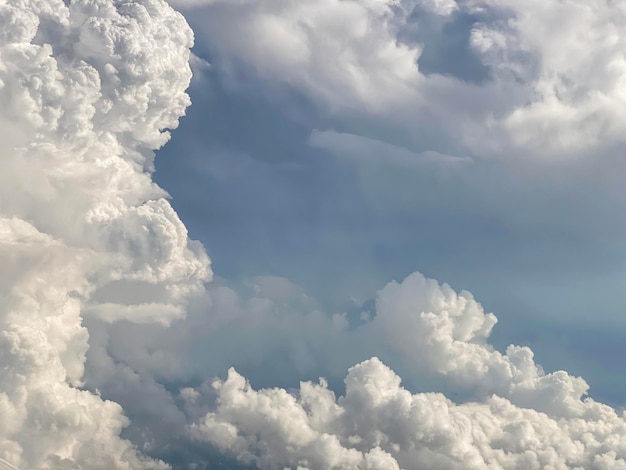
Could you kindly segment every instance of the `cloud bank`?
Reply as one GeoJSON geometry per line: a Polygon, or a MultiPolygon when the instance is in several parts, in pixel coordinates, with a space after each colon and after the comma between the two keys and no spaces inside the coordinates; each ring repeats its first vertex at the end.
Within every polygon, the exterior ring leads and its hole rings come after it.
{"type": "MultiPolygon", "coordinates": [[[[159,457],[174,451],[185,457],[181,469],[212,462],[195,462],[188,449],[199,445],[261,468],[341,469],[555,468],[626,469],[626,420],[613,409],[586,397],[587,382],[562,371],[547,373],[535,362],[531,349],[512,345],[502,354],[488,340],[496,321],[468,292],[460,292],[416,273],[379,291],[374,308],[357,319],[320,312],[314,301],[283,278],[256,278],[249,296],[224,287],[205,287],[213,275],[203,247],[191,240],[163,190],[151,181],[154,151],[165,143],[189,103],[191,31],[182,17],[161,0],[28,0],[0,4],[0,298],[0,462],[26,469],[118,469],[169,468],[159,457]],[[334,374],[352,360],[341,397],[325,382],[303,382],[298,390],[275,388],[256,390],[232,368],[226,379],[197,383],[211,376],[223,376],[228,365],[266,366],[280,357],[284,369],[306,374],[323,367],[334,374]],[[395,362],[416,382],[454,392],[456,404],[441,393],[412,393],[389,367],[373,354],[395,362]]],[[[579,3],[533,2],[523,9],[515,2],[383,1],[213,1],[194,4],[210,13],[211,23],[199,34],[213,42],[220,61],[244,64],[265,80],[283,82],[305,92],[340,116],[359,111],[378,119],[395,113],[394,122],[439,122],[450,117],[459,148],[490,157],[508,148],[545,155],[582,153],[621,142],[624,119],[621,111],[623,71],[618,31],[625,12],[614,2],[579,3]],[[415,12],[445,21],[459,14],[477,15],[468,41],[490,75],[487,83],[479,84],[419,70],[420,47],[409,38],[415,12]],[[609,24],[608,33],[574,42],[579,19],[593,32],[609,24]],[[547,28],[557,15],[567,28],[547,28]],[[450,112],[460,100],[469,104],[457,114],[450,112]]],[[[464,165],[468,163],[439,149],[418,155],[464,165]]],[[[313,134],[319,145],[333,145],[339,133],[313,134]]],[[[413,153],[399,155],[402,165],[413,153]]]]}

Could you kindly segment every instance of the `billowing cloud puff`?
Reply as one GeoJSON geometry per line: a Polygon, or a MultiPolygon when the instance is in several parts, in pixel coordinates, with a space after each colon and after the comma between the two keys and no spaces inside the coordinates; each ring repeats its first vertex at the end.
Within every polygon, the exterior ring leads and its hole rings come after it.
{"type": "Polygon", "coordinates": [[[352,116],[356,109],[380,124],[391,119],[396,127],[418,136],[413,146],[445,153],[452,145],[465,154],[484,156],[572,156],[610,150],[622,142],[626,123],[624,111],[626,67],[622,54],[625,44],[621,32],[626,24],[626,11],[621,3],[612,1],[582,2],[491,0],[347,0],[283,1],[177,0],[172,2],[187,11],[201,41],[215,59],[227,64],[222,70],[243,68],[245,76],[256,74],[260,79],[296,88],[339,115],[352,116]],[[446,24],[471,22],[463,48],[449,52],[475,61],[485,74],[477,83],[459,71],[456,75],[420,64],[424,50],[445,41],[446,24]],[[430,136],[419,132],[424,127],[441,134],[442,141],[423,142],[430,136]]]}
{"type": "MultiPolygon", "coordinates": [[[[278,388],[255,391],[243,376],[231,369],[226,380],[212,381],[212,393],[205,392],[207,399],[216,401],[213,408],[189,428],[192,436],[233,454],[242,462],[256,464],[259,468],[356,469],[427,469],[548,468],[591,469],[626,468],[626,420],[611,408],[584,397],[587,387],[585,382],[562,371],[547,374],[535,363],[530,349],[510,346],[504,356],[485,342],[496,318],[486,313],[467,291],[458,294],[446,286],[415,273],[401,283],[392,283],[379,292],[374,326],[386,328],[388,344],[399,347],[418,369],[430,368],[431,372],[452,380],[456,389],[480,388],[474,399],[457,405],[439,393],[412,393],[402,387],[400,378],[376,357],[351,367],[345,380],[345,395],[337,398],[323,379],[318,383],[302,382],[297,393],[278,388]]],[[[181,395],[195,407],[203,394],[186,388],[181,395]]]]}
{"type": "Polygon", "coordinates": [[[456,405],[440,393],[413,394],[401,386],[400,378],[376,357],[351,367],[345,380],[345,395],[337,398],[322,379],[319,383],[303,382],[296,394],[280,389],[255,390],[232,368],[226,380],[212,382],[217,395],[217,407],[189,429],[194,438],[210,442],[222,449],[234,453],[243,462],[256,464],[259,468],[338,469],[513,469],[522,468],[613,469],[626,468],[626,421],[608,407],[587,400],[585,415],[578,418],[557,418],[535,410],[516,406],[506,399],[494,395],[483,401],[456,405]]]}
{"type": "Polygon", "coordinates": [[[458,294],[446,284],[442,285],[415,272],[400,284],[392,282],[379,292],[376,304],[376,317],[373,322],[376,332],[383,332],[384,341],[404,356],[416,371],[441,375],[457,389],[464,389],[483,396],[495,393],[508,398],[516,404],[540,410],[555,416],[578,417],[583,413],[581,398],[589,390],[585,380],[573,377],[562,371],[547,374],[534,362],[533,353],[528,347],[508,346],[505,355],[494,349],[488,342],[488,337],[497,320],[493,314],[485,313],[482,307],[469,292],[464,291],[458,294]]]}
{"type": "Polygon", "coordinates": [[[0,6],[0,126],[3,145],[0,151],[0,324],[0,344],[3,372],[0,382],[0,458],[21,468],[166,468],[165,464],[142,457],[130,443],[118,436],[128,423],[120,406],[82,388],[89,334],[82,324],[82,313],[109,320],[168,322],[184,313],[187,297],[211,277],[208,260],[202,248],[187,239],[187,231],[165,199],[166,193],[151,182],[153,150],[161,146],[190,101],[185,92],[191,75],[188,63],[192,34],[181,15],[159,0],[128,2],[102,0],[66,2],[60,0],[1,2],[0,6]]]}
{"type": "Polygon", "coordinates": [[[607,142],[621,142],[626,122],[623,106],[625,96],[623,90],[626,77],[626,64],[621,53],[626,41],[620,33],[626,23],[626,10],[622,4],[610,1],[584,2],[535,1],[523,3],[506,0],[460,2],[470,11],[492,12],[490,21],[477,23],[471,33],[470,43],[490,69],[495,81],[505,83],[520,82],[527,90],[520,101],[504,115],[500,124],[517,144],[535,149],[546,147],[555,152],[565,150],[583,152],[600,147],[607,142]]]}

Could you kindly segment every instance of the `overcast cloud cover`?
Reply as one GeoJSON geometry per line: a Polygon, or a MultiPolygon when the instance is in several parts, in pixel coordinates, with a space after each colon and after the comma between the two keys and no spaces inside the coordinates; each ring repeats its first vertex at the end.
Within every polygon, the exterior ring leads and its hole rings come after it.
{"type": "Polygon", "coordinates": [[[625,5],[615,1],[411,0],[147,0],[0,0],[0,468],[40,469],[245,468],[276,469],[626,469],[626,388],[618,362],[625,351],[617,346],[624,300],[623,146],[626,133],[625,5]],[[504,311],[502,325],[471,293],[443,282],[475,290],[504,311]],[[542,355],[508,342],[535,344],[542,355]],[[591,391],[579,371],[593,374],[591,391]]]}

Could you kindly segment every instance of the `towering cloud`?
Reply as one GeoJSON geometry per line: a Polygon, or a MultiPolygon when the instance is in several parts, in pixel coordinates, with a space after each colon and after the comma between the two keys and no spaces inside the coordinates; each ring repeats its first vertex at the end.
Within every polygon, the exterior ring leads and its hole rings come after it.
{"type": "Polygon", "coordinates": [[[185,91],[191,76],[188,61],[192,35],[183,18],[162,1],[78,1],[68,4],[60,0],[1,2],[0,6],[0,131],[3,143],[0,153],[0,355],[3,371],[0,378],[0,458],[25,469],[64,468],[165,468],[164,464],[142,457],[130,443],[118,436],[128,423],[120,406],[81,388],[89,334],[82,324],[82,313],[110,321],[123,318],[135,321],[166,323],[183,314],[187,296],[211,276],[204,250],[188,240],[186,230],[164,197],[166,193],[149,180],[154,150],[168,139],[167,128],[175,128],[189,101],[185,91]]]}

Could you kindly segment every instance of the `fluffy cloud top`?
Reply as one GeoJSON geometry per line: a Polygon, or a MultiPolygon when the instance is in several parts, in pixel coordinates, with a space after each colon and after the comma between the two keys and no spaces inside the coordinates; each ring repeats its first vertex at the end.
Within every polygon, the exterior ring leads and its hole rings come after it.
{"type": "MultiPolygon", "coordinates": [[[[401,378],[375,357],[351,368],[345,380],[345,395],[337,398],[323,379],[318,383],[302,382],[297,393],[275,388],[256,391],[233,368],[226,379],[212,382],[216,406],[189,428],[192,436],[233,454],[242,462],[256,464],[259,468],[338,469],[514,469],[518,468],[609,469],[626,468],[626,420],[611,408],[584,397],[587,387],[585,382],[562,371],[547,374],[535,363],[530,349],[510,346],[505,356],[494,350],[486,341],[496,317],[485,313],[468,292],[456,293],[446,285],[441,285],[416,273],[401,283],[391,283],[379,292],[374,326],[386,330],[388,344],[399,347],[418,370],[425,368],[453,382],[456,388],[479,388],[478,399],[457,405],[439,393],[413,394],[401,386],[401,378]]],[[[199,391],[183,390],[183,397],[194,406],[202,397],[199,391]]]]}
{"type": "MultiPolygon", "coordinates": [[[[182,17],[161,0],[22,0],[0,3],[0,293],[0,466],[45,469],[132,469],[169,467],[137,450],[152,452],[170,436],[156,436],[154,446],[137,427],[129,433],[134,443],[119,436],[129,422],[120,404],[103,398],[96,387],[145,413],[146,430],[167,427],[182,446],[205,442],[242,461],[264,468],[357,469],[551,468],[626,469],[625,420],[612,409],[585,397],[587,383],[564,372],[544,373],[528,348],[511,346],[502,354],[488,343],[495,320],[469,295],[415,274],[378,292],[374,317],[352,326],[345,315],[324,316],[304,293],[280,278],[257,278],[251,301],[226,288],[204,289],[212,274],[204,248],[188,239],[187,230],[151,178],[153,151],[164,144],[189,102],[191,32],[182,17]],[[260,362],[278,356],[304,370],[321,357],[329,362],[355,354],[346,347],[360,342],[396,354],[416,378],[434,378],[470,398],[457,405],[441,394],[408,392],[394,372],[375,357],[349,369],[344,396],[337,398],[325,382],[301,384],[297,393],[278,388],[256,391],[233,369],[225,380],[173,394],[163,385],[218,373],[229,354],[201,357],[208,332],[217,345],[260,362]]],[[[196,4],[207,9],[208,29],[201,31],[225,66],[252,68],[263,80],[286,82],[341,115],[356,111],[397,123],[451,122],[448,130],[466,150],[489,155],[510,148],[548,153],[578,153],[620,143],[624,126],[622,41],[617,33],[624,22],[624,9],[615,2],[527,2],[523,7],[513,1],[272,0],[208,1],[196,4]],[[422,49],[403,36],[417,11],[445,22],[460,14],[477,15],[468,42],[491,74],[484,85],[420,71],[418,61],[422,49]],[[578,36],[580,23],[594,33],[584,40],[578,36]],[[556,16],[566,28],[550,28],[556,16]],[[469,104],[455,113],[459,101],[469,104]]],[[[420,154],[437,159],[446,153],[439,151],[420,154]]]]}
{"type": "Polygon", "coordinates": [[[587,401],[585,418],[557,418],[535,410],[515,406],[509,400],[493,395],[484,401],[456,405],[440,393],[412,394],[400,385],[400,378],[376,357],[351,367],[345,380],[346,394],[338,399],[322,379],[319,384],[307,382],[301,384],[297,396],[280,389],[255,390],[232,368],[226,380],[213,382],[218,398],[217,408],[191,427],[192,434],[238,456],[241,461],[256,464],[261,468],[336,469],[515,469],[519,468],[616,469],[626,468],[625,420],[608,407],[587,401]]]}

